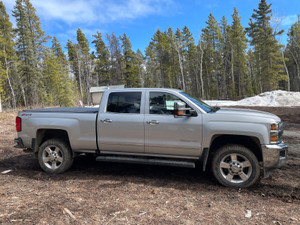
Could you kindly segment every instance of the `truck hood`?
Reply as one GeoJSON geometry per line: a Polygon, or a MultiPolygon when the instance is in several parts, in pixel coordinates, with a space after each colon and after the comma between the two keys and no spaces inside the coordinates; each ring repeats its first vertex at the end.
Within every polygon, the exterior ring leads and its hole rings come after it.
{"type": "Polygon", "coordinates": [[[279,117],[273,114],[261,111],[255,110],[244,109],[230,108],[221,108],[216,112],[214,113],[215,117],[214,119],[235,121],[247,122],[251,122],[251,123],[255,122],[260,123],[271,123],[280,122],[281,120],[279,117]]]}

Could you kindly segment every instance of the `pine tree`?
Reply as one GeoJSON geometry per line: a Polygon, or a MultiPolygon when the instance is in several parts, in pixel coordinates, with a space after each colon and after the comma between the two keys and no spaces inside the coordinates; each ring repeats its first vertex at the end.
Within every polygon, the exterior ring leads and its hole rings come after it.
{"type": "Polygon", "coordinates": [[[142,88],[143,87],[145,86],[145,76],[146,72],[145,67],[146,64],[145,60],[145,56],[143,54],[140,49],[137,49],[136,55],[138,71],[139,82],[142,88]]]}
{"type": "Polygon", "coordinates": [[[82,29],[78,28],[77,33],[77,41],[78,43],[76,52],[79,65],[80,75],[81,75],[81,79],[83,82],[82,88],[84,89],[85,102],[89,105],[91,101],[89,92],[91,87],[91,77],[92,79],[91,69],[92,65],[91,64],[91,56],[89,52],[90,50],[88,41],[84,34],[81,30],[82,29]]]}
{"type": "Polygon", "coordinates": [[[112,35],[106,34],[106,37],[109,43],[110,61],[110,85],[117,85],[124,84],[123,70],[121,48],[119,40],[115,35],[114,33],[110,34],[112,35]]]}
{"type": "Polygon", "coordinates": [[[285,50],[285,54],[288,58],[287,65],[290,76],[290,90],[296,91],[300,91],[300,15],[298,15],[298,21],[292,25],[288,32],[288,40],[287,45],[285,50]]]}
{"type": "Polygon", "coordinates": [[[64,64],[65,64],[67,60],[66,57],[65,53],[63,51],[60,43],[56,37],[54,36],[52,39],[52,45],[51,49],[53,50],[55,57],[57,57],[63,65],[64,64]]]}
{"type": "Polygon", "coordinates": [[[74,94],[72,82],[65,70],[64,65],[62,65],[60,60],[55,54],[53,49],[46,52],[43,62],[43,68],[44,78],[43,78],[46,85],[44,95],[45,98],[43,102],[46,105],[57,105],[66,107],[70,106],[74,106],[73,98],[74,94]]]}
{"type": "Polygon", "coordinates": [[[13,11],[13,15],[16,19],[16,23],[17,27],[15,31],[17,36],[16,45],[17,55],[20,61],[18,69],[21,79],[21,83],[25,86],[21,88],[24,89],[23,96],[25,106],[32,106],[39,103],[44,91],[43,88],[44,87],[42,79],[41,63],[44,53],[45,47],[44,45],[47,41],[48,37],[46,37],[44,31],[42,31],[40,25],[40,21],[35,12],[36,12],[35,8],[32,5],[29,0],[16,0],[16,4],[13,11]]]}
{"type": "Polygon", "coordinates": [[[250,43],[254,48],[256,75],[260,92],[270,91],[278,88],[279,81],[286,79],[286,75],[283,74],[283,62],[281,56],[280,49],[281,47],[276,39],[272,28],[270,24],[271,4],[267,4],[266,0],[261,0],[258,9],[254,9],[254,13],[252,14],[252,18],[250,19],[249,26],[246,30],[251,40],[250,43]]]}
{"type": "Polygon", "coordinates": [[[12,23],[10,22],[8,14],[6,13],[6,9],[2,1],[0,1],[0,66],[0,99],[8,99],[14,109],[16,108],[17,102],[15,91],[15,87],[17,87],[17,74],[15,69],[16,63],[15,51],[14,49],[15,45],[14,41],[14,37],[12,33],[13,29],[12,28],[12,23]]]}
{"type": "Polygon", "coordinates": [[[208,20],[206,22],[207,26],[202,30],[202,42],[204,50],[203,61],[204,74],[205,96],[206,99],[211,98],[220,98],[220,82],[222,74],[221,68],[223,67],[221,51],[221,43],[222,37],[221,30],[215,18],[210,13],[208,20]]]}
{"type": "Polygon", "coordinates": [[[82,101],[84,97],[83,83],[82,79],[81,70],[82,72],[81,65],[82,64],[80,60],[79,55],[78,45],[75,44],[68,40],[66,48],[67,48],[68,54],[68,60],[70,64],[71,71],[74,75],[75,79],[75,86],[77,86],[77,89],[79,93],[79,97],[81,100],[82,101]]]}
{"type": "Polygon", "coordinates": [[[203,59],[204,53],[203,48],[202,35],[200,35],[197,47],[197,65],[199,72],[199,82],[201,89],[201,93],[200,97],[203,98],[204,98],[205,94],[204,90],[204,86],[203,71],[203,59]]]}
{"type": "Polygon", "coordinates": [[[166,31],[162,32],[158,29],[152,38],[153,48],[155,55],[155,59],[158,65],[158,71],[157,69],[156,79],[158,83],[157,86],[160,87],[173,87],[172,67],[170,64],[170,54],[172,46],[172,42],[170,37],[166,31]]]}
{"type": "Polygon", "coordinates": [[[145,51],[146,67],[145,81],[144,86],[147,87],[158,87],[158,75],[159,65],[156,59],[155,48],[154,43],[151,41],[147,47],[145,51]]]}
{"type": "Polygon", "coordinates": [[[232,42],[230,36],[230,27],[228,24],[227,20],[224,15],[221,20],[220,29],[221,27],[222,34],[222,38],[220,42],[221,45],[222,57],[223,66],[221,68],[222,73],[221,80],[221,89],[220,91],[222,94],[221,98],[226,99],[230,98],[233,99],[236,97],[235,90],[235,82],[233,64],[233,47],[232,42]]]}
{"type": "Polygon", "coordinates": [[[69,76],[68,62],[59,42],[56,37],[53,37],[51,50],[48,55],[44,60],[45,64],[50,68],[47,69],[55,74],[51,76],[53,89],[51,90],[54,97],[54,104],[66,107],[75,105],[73,97],[74,97],[75,93],[72,80],[69,76]],[[51,71],[51,67],[54,70],[51,71]]]}
{"type": "Polygon", "coordinates": [[[251,83],[247,76],[246,60],[246,56],[247,42],[244,29],[241,24],[241,19],[236,8],[234,8],[234,12],[232,15],[233,22],[230,28],[230,42],[232,49],[232,62],[231,62],[233,67],[236,84],[235,85],[235,90],[237,90],[237,95],[241,98],[253,94],[252,90],[251,83]]]}
{"type": "Polygon", "coordinates": [[[192,34],[187,27],[188,26],[184,26],[182,30],[184,45],[185,49],[184,53],[186,60],[186,75],[187,85],[189,88],[187,92],[195,96],[199,96],[200,92],[200,88],[199,79],[197,71],[197,48],[193,37],[192,34]]]}
{"type": "Polygon", "coordinates": [[[180,30],[181,29],[177,28],[175,33],[175,37],[176,37],[173,42],[173,44],[177,53],[177,60],[179,67],[180,75],[176,77],[178,77],[178,81],[177,83],[180,88],[185,91],[186,89],[186,80],[184,62],[184,50],[183,35],[180,30]]]}
{"type": "Polygon", "coordinates": [[[109,64],[110,64],[109,60],[109,56],[110,54],[102,38],[102,34],[98,32],[97,33],[97,34],[92,36],[95,38],[92,42],[95,46],[96,50],[95,55],[96,62],[95,70],[97,78],[97,83],[99,86],[104,85],[108,85],[110,82],[110,77],[109,64]]]}
{"type": "Polygon", "coordinates": [[[123,77],[126,87],[139,87],[138,71],[137,60],[135,53],[132,50],[131,42],[130,41],[126,34],[124,33],[122,37],[120,37],[121,41],[122,41],[123,55],[123,59],[122,61],[124,66],[123,73],[124,74],[123,77]]]}
{"type": "Polygon", "coordinates": [[[252,93],[249,93],[249,95],[253,95],[255,93],[259,93],[259,88],[258,83],[260,83],[256,80],[257,78],[256,74],[255,61],[255,56],[252,50],[253,49],[248,49],[247,54],[247,58],[246,56],[247,62],[246,60],[248,70],[248,74],[249,84],[251,87],[252,93]]]}
{"type": "Polygon", "coordinates": [[[157,63],[158,67],[154,78],[155,87],[163,87],[163,49],[161,44],[162,40],[162,32],[158,29],[151,39],[153,52],[154,52],[154,59],[157,63]]]}

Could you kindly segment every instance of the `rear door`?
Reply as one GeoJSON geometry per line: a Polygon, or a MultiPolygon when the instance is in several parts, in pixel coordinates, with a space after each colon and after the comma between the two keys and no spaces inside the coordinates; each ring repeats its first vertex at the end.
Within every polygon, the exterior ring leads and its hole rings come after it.
{"type": "Polygon", "coordinates": [[[99,113],[97,124],[98,122],[98,141],[100,150],[119,152],[144,152],[144,105],[142,100],[143,96],[143,91],[127,91],[123,92],[111,92],[108,97],[106,107],[103,112],[99,113]]]}

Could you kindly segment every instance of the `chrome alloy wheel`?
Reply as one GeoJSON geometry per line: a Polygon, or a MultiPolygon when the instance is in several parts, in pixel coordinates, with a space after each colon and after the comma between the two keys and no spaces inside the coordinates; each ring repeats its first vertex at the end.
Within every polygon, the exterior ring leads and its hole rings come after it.
{"type": "Polygon", "coordinates": [[[242,183],[247,181],[250,177],[252,173],[252,167],[250,161],[244,156],[240,154],[235,153],[231,153],[222,158],[220,162],[220,171],[222,176],[228,181],[232,183],[242,183]]]}
{"type": "Polygon", "coordinates": [[[63,161],[63,154],[62,150],[58,147],[54,145],[48,145],[44,150],[42,156],[42,160],[45,166],[50,169],[54,170],[58,168],[62,165],[63,161]]]}

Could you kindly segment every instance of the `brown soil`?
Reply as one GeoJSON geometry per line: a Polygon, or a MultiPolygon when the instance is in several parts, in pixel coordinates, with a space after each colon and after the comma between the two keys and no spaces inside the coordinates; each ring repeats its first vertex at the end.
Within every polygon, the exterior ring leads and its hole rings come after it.
{"type": "Polygon", "coordinates": [[[245,189],[233,189],[220,186],[209,173],[203,173],[198,169],[190,169],[166,167],[95,162],[91,157],[82,156],[77,158],[73,166],[68,172],[58,175],[50,175],[42,172],[36,160],[31,154],[25,153],[20,149],[13,149],[13,140],[16,136],[14,125],[15,113],[0,113],[0,224],[143,224],[300,224],[300,133],[300,108],[269,108],[265,107],[260,109],[277,114],[286,122],[287,134],[284,138],[290,149],[288,164],[284,167],[275,171],[269,178],[263,179],[253,187],[245,189]],[[250,216],[246,217],[247,211],[250,216]],[[7,170],[12,170],[6,174],[7,170]]]}

